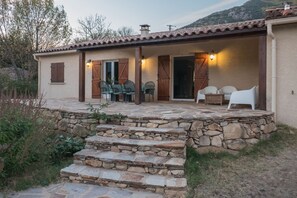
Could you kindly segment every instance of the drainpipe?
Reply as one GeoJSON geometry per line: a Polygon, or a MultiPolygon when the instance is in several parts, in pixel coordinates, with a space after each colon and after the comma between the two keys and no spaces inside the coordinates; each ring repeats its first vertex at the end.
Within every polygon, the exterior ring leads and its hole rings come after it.
{"type": "Polygon", "coordinates": [[[267,24],[267,29],[268,35],[272,40],[272,47],[271,51],[272,57],[272,102],[271,100],[272,106],[272,112],[274,112],[275,113],[275,117],[276,119],[276,96],[277,98],[276,94],[277,90],[276,85],[277,80],[276,77],[276,39],[274,33],[272,31],[272,24],[270,23],[267,24]]]}
{"type": "Polygon", "coordinates": [[[41,89],[40,91],[41,83],[41,67],[40,69],[41,65],[41,62],[40,64],[39,58],[37,58],[36,54],[33,54],[34,60],[36,60],[38,63],[38,90],[37,95],[38,93],[38,98],[42,97],[41,96],[41,89]]]}

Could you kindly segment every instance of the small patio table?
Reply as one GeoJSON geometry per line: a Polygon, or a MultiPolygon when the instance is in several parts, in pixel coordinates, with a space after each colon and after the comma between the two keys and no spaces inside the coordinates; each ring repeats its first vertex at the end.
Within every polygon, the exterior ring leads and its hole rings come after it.
{"type": "Polygon", "coordinates": [[[222,105],[224,101],[224,94],[205,94],[205,102],[206,106],[208,104],[218,104],[222,105]]]}

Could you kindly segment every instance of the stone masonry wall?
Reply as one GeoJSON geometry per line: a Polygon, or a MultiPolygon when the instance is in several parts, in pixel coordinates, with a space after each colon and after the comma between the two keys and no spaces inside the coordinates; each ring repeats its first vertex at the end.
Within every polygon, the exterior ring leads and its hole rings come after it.
{"type": "MultiPolygon", "coordinates": [[[[256,143],[260,140],[269,138],[272,132],[276,131],[276,126],[274,120],[274,114],[250,117],[238,117],[214,119],[210,118],[206,119],[189,120],[185,119],[173,120],[160,120],[145,118],[128,118],[118,123],[125,126],[153,128],[172,128],[183,127],[187,132],[187,146],[194,148],[201,153],[209,152],[210,151],[215,152],[226,151],[235,152],[256,143]]],[[[91,114],[87,113],[76,113],[53,110],[45,110],[45,114],[55,119],[55,130],[83,138],[96,133],[96,127],[99,123],[98,121],[91,118],[91,114]]]]}

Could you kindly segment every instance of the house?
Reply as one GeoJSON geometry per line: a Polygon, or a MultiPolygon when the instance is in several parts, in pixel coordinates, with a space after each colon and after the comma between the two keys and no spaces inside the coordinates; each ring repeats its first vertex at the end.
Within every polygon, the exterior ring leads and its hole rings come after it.
{"type": "Polygon", "coordinates": [[[181,100],[194,101],[198,90],[208,85],[220,87],[231,85],[241,89],[246,89],[259,85],[259,108],[263,110],[271,110],[275,112],[278,121],[292,126],[297,127],[297,115],[293,112],[297,111],[296,89],[297,83],[295,79],[297,58],[296,54],[297,46],[297,7],[292,7],[288,9],[273,9],[267,11],[267,19],[263,19],[226,24],[222,24],[203,27],[153,33],[149,33],[149,25],[141,25],[141,35],[138,35],[91,41],[43,50],[33,54],[38,61],[39,85],[39,95],[43,94],[45,98],[76,98],[82,102],[90,98],[100,98],[101,94],[97,83],[101,80],[107,81],[111,79],[123,83],[128,79],[134,81],[136,86],[135,103],[141,104],[141,82],[153,81],[156,85],[155,100],[162,101],[176,101],[181,100]],[[89,60],[91,64],[86,64],[89,60]]]}

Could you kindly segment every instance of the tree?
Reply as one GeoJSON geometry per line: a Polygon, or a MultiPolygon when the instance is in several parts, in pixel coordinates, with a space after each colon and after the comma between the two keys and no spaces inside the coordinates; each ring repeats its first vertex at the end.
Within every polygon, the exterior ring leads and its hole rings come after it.
{"type": "Polygon", "coordinates": [[[130,27],[126,27],[124,26],[120,28],[117,30],[118,37],[119,36],[123,36],[121,37],[125,36],[128,36],[134,34],[134,30],[130,27]]]}
{"type": "Polygon", "coordinates": [[[15,7],[14,14],[16,25],[20,28],[21,32],[26,33],[34,47],[34,50],[38,50],[56,46],[60,45],[64,45],[68,43],[72,34],[72,30],[67,19],[67,15],[63,7],[55,7],[53,0],[21,0],[15,2],[15,7]]]}
{"type": "Polygon", "coordinates": [[[80,26],[80,27],[76,32],[78,36],[74,40],[76,43],[91,40],[96,40],[100,39],[111,38],[119,36],[125,36],[130,35],[134,32],[132,28],[128,27],[122,27],[117,30],[117,31],[113,30],[110,28],[110,24],[106,22],[106,17],[96,14],[90,16],[83,19],[79,19],[78,22],[80,26]]]}
{"type": "MultiPolygon", "coordinates": [[[[55,7],[52,0],[0,0],[0,62],[2,66],[12,66],[15,68],[23,68],[31,70],[33,74],[37,72],[37,64],[33,57],[33,53],[37,50],[39,50],[60,45],[64,45],[69,42],[72,31],[63,7],[55,7]]],[[[17,74],[17,69],[15,69],[17,74]]]]}
{"type": "Polygon", "coordinates": [[[92,15],[83,19],[79,19],[78,22],[80,26],[80,28],[76,31],[78,35],[78,37],[74,40],[77,42],[91,40],[101,39],[108,38],[112,37],[114,33],[110,28],[110,24],[107,24],[106,21],[106,17],[105,17],[101,15],[95,14],[96,15],[92,15]]]}

